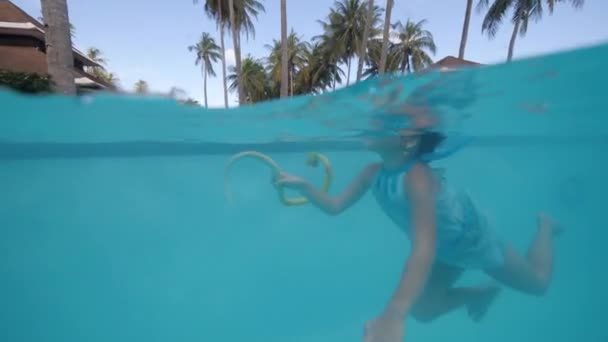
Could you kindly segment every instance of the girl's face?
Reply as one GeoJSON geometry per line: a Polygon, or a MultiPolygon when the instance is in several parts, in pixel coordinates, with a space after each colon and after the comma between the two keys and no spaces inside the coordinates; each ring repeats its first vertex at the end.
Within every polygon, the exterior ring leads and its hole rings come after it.
{"type": "Polygon", "coordinates": [[[366,147],[370,150],[382,154],[395,154],[397,153],[407,155],[415,154],[418,147],[420,133],[414,130],[403,129],[392,135],[366,138],[365,143],[366,147]]]}

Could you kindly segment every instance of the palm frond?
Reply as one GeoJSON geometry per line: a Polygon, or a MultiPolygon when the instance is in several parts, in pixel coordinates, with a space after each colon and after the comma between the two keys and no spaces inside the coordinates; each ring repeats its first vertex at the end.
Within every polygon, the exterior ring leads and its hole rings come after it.
{"type": "Polygon", "coordinates": [[[495,37],[502,22],[508,10],[512,5],[515,0],[496,0],[489,8],[484,18],[482,25],[482,33],[486,33],[491,38],[495,37]]]}

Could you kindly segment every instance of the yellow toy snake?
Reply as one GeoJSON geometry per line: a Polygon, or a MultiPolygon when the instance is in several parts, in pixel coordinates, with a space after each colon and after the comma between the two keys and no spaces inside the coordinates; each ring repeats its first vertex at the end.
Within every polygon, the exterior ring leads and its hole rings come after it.
{"type": "MultiPolygon", "coordinates": [[[[237,161],[246,157],[252,157],[261,161],[271,168],[273,174],[273,178],[277,179],[282,171],[278,164],[272,159],[266,155],[256,151],[245,151],[232,156],[228,162],[225,169],[225,186],[226,194],[230,199],[230,194],[228,182],[228,172],[231,166],[237,161]]],[[[329,190],[332,180],[332,171],[330,163],[327,157],[317,152],[312,152],[308,154],[306,162],[308,166],[317,167],[321,163],[323,164],[325,171],[325,180],[322,188],[325,193],[329,190]]],[[[287,198],[282,187],[277,187],[277,190],[280,201],[287,206],[291,206],[307,204],[309,202],[305,197],[287,198]]]]}

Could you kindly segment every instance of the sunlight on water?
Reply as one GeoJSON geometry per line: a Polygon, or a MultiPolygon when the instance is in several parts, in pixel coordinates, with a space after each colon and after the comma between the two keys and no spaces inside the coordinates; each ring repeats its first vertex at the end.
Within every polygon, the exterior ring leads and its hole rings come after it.
{"type": "MultiPolygon", "coordinates": [[[[410,246],[369,195],[344,215],[329,218],[311,206],[285,207],[278,202],[267,169],[255,161],[241,161],[231,172],[234,202],[226,202],[222,183],[225,163],[232,153],[253,149],[269,153],[285,169],[321,182],[322,172],[305,166],[305,152],[314,149],[328,155],[334,168],[333,194],[341,190],[364,165],[377,157],[362,150],[359,139],[369,133],[372,120],[390,120],[394,129],[439,121],[439,129],[476,138],[473,144],[438,164],[456,186],[468,188],[500,233],[523,251],[534,232],[535,212],[545,209],[561,221],[568,231],[558,240],[554,284],[546,297],[536,299],[506,289],[483,322],[474,325],[461,310],[429,324],[408,323],[407,341],[533,341],[537,342],[608,341],[603,318],[608,300],[603,248],[608,237],[602,215],[608,170],[608,123],[604,101],[608,45],[511,63],[453,72],[369,80],[331,94],[270,102],[228,111],[185,107],[164,99],[104,95],[83,98],[27,97],[1,92],[0,139],[0,301],[0,341],[360,341],[363,323],[379,312],[393,290],[410,246]],[[411,110],[394,114],[405,102],[411,110]]],[[[486,278],[474,271],[461,280],[467,284],[486,278]]]]}

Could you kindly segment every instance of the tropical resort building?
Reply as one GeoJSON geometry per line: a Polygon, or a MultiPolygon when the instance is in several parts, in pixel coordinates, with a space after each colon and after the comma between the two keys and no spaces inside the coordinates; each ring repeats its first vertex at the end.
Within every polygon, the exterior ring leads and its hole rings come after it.
{"type": "MultiPolygon", "coordinates": [[[[17,6],[9,0],[0,0],[0,70],[30,73],[44,75],[48,74],[45,39],[44,25],[17,6]]],[[[78,93],[84,93],[97,90],[114,90],[113,86],[87,72],[87,68],[102,67],[77,49],[73,49],[74,63],[73,74],[78,93]]]]}

